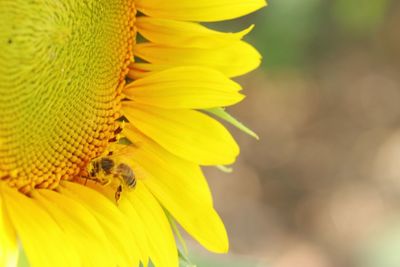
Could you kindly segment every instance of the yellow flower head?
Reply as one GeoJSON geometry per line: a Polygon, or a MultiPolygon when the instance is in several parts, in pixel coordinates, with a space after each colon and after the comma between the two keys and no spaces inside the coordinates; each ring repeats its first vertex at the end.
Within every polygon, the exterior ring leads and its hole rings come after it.
{"type": "Polygon", "coordinates": [[[227,130],[208,113],[243,127],[220,108],[234,104],[243,99],[240,86],[229,78],[249,72],[259,65],[260,56],[255,49],[242,40],[252,27],[237,33],[224,33],[208,29],[198,23],[232,19],[252,12],[265,5],[264,0],[57,0],[0,0],[0,266],[14,266],[17,260],[19,244],[23,247],[31,266],[139,266],[140,261],[146,267],[150,260],[157,266],[178,266],[178,253],[167,212],[189,233],[206,248],[215,252],[227,252],[228,240],[224,226],[214,208],[209,188],[199,166],[228,164],[233,163],[239,152],[238,146],[227,130]],[[136,42],[138,34],[145,41],[136,42]]]}

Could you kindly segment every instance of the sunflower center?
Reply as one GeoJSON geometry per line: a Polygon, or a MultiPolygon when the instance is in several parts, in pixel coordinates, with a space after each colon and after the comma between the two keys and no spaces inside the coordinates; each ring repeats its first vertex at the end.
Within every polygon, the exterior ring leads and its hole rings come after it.
{"type": "Polygon", "coordinates": [[[0,7],[0,178],[24,192],[28,192],[34,188],[55,188],[61,179],[73,179],[87,164],[90,160],[103,152],[117,127],[115,120],[119,116],[121,87],[123,86],[128,65],[132,58],[135,10],[132,0],[42,0],[38,1],[16,0],[0,0],[0,7]]]}

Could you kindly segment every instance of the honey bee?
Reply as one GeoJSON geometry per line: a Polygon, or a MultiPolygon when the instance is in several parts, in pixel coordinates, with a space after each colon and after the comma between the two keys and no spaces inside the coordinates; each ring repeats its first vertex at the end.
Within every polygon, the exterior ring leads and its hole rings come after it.
{"type": "Polygon", "coordinates": [[[88,179],[98,182],[103,185],[108,185],[115,181],[119,181],[115,194],[115,199],[117,203],[120,198],[123,189],[134,189],[136,185],[136,178],[134,173],[130,166],[124,163],[119,162],[111,157],[103,157],[97,158],[90,162],[87,168],[88,174],[89,175],[88,179]]]}

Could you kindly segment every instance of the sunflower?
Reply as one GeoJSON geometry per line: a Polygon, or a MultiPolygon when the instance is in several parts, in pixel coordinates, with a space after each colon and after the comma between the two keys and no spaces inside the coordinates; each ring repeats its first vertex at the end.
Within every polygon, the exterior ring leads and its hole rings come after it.
{"type": "Polygon", "coordinates": [[[0,266],[15,266],[21,246],[26,254],[31,266],[131,266],[148,265],[150,261],[156,266],[178,266],[178,252],[173,230],[175,220],[205,248],[218,254],[228,251],[228,239],[223,223],[214,209],[211,195],[200,166],[232,164],[239,153],[239,148],[230,134],[213,116],[232,123],[242,129],[249,131],[221,108],[232,105],[243,99],[240,85],[229,78],[248,73],[259,65],[260,56],[254,48],[242,40],[252,27],[237,33],[224,33],[209,29],[198,23],[227,20],[250,13],[264,6],[264,0],[176,0],[59,0],[1,0],[0,5],[0,144],[0,266]],[[106,159],[111,162],[113,166],[94,165],[106,159]]]}

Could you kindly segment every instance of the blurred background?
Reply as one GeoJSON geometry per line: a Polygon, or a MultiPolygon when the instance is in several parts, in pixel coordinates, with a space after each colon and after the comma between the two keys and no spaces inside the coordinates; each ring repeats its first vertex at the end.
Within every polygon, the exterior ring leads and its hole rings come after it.
{"type": "Polygon", "coordinates": [[[247,98],[240,104],[228,111],[258,133],[261,139],[257,141],[235,129],[230,128],[243,149],[231,175],[212,168],[206,169],[217,208],[226,224],[231,240],[230,255],[212,256],[191,241],[192,261],[200,266],[215,267],[225,266],[320,267],[400,267],[400,48],[400,0],[270,0],[268,7],[248,17],[215,26],[223,29],[240,30],[255,22],[256,28],[247,38],[264,56],[263,64],[258,70],[238,80],[243,84],[247,98]]]}

